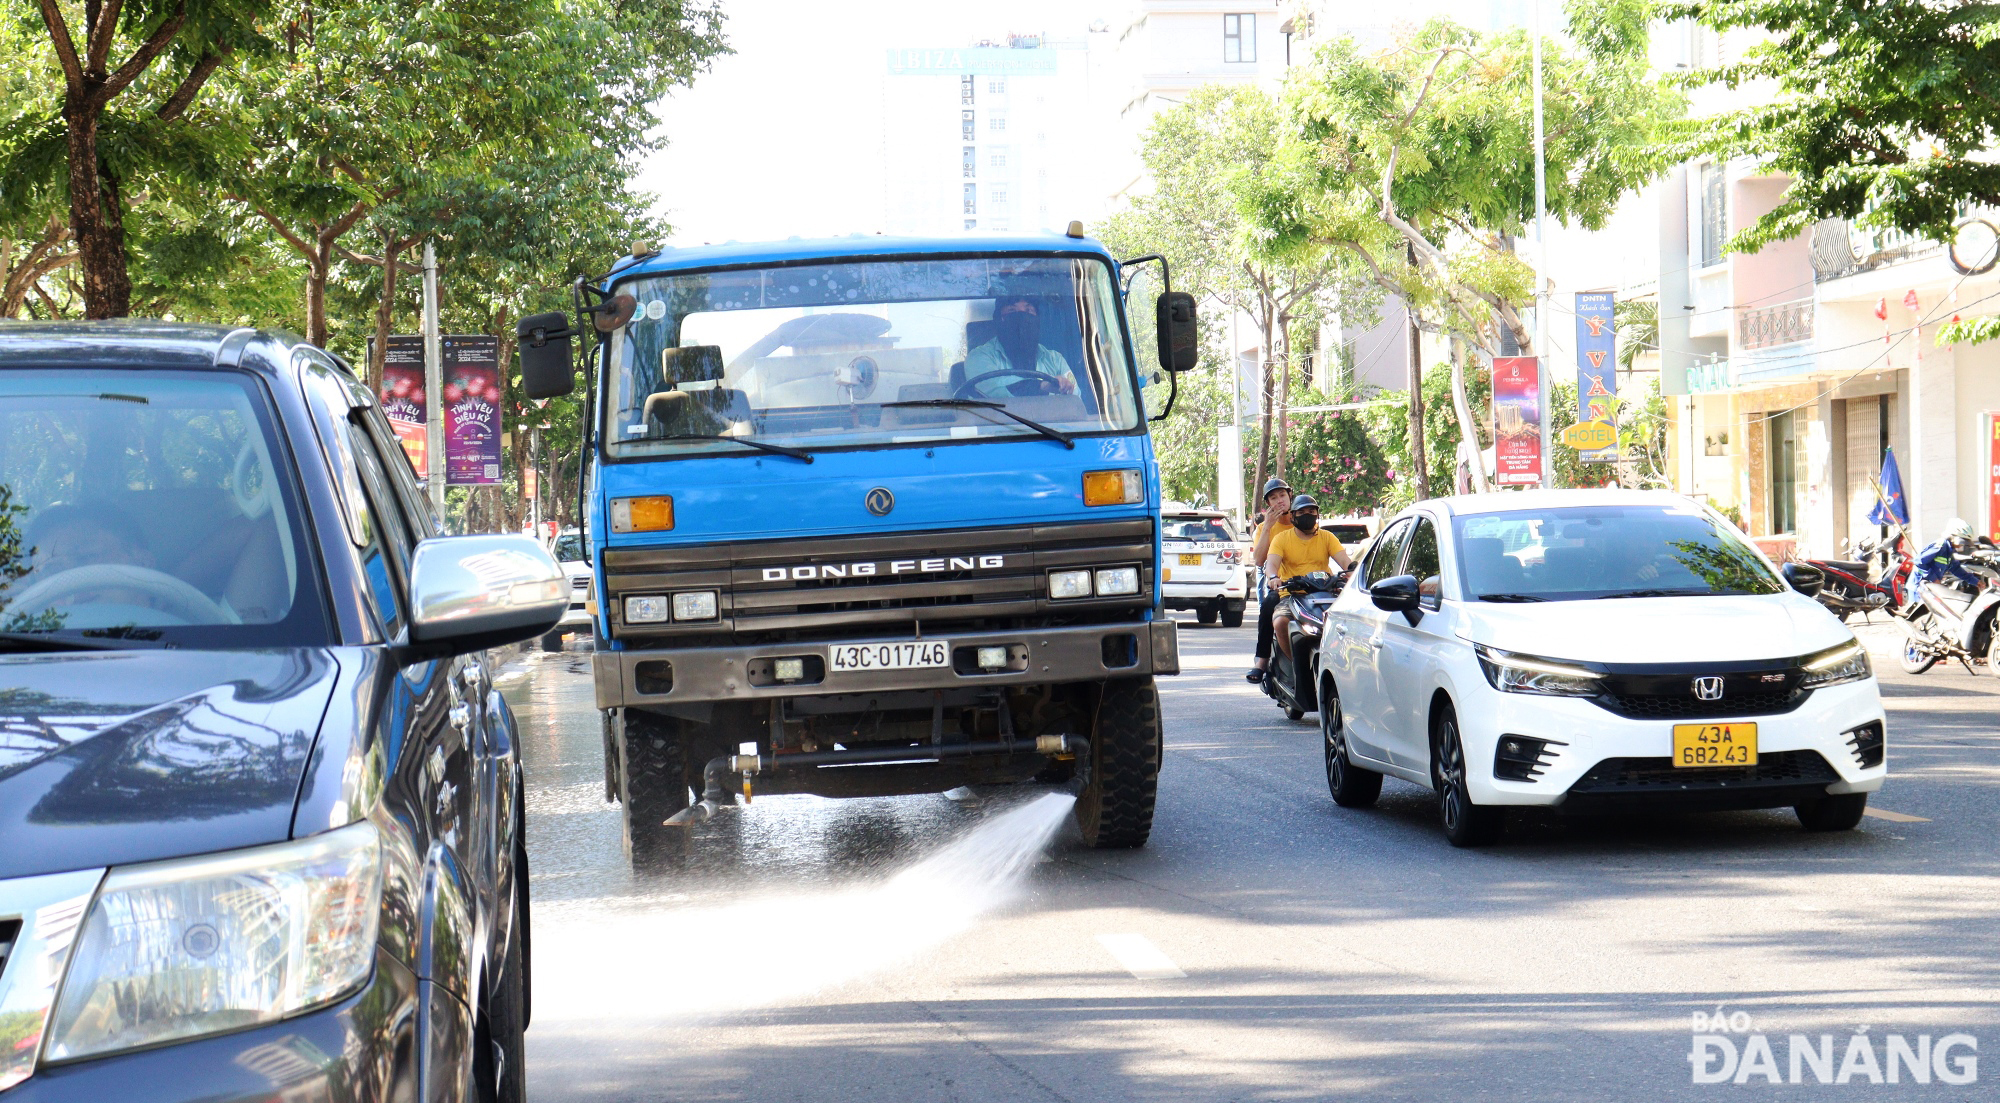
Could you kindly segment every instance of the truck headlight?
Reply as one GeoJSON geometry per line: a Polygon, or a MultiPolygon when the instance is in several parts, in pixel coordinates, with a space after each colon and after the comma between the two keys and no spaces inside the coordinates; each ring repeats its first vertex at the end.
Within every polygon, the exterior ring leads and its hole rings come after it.
{"type": "Polygon", "coordinates": [[[717,618],[718,603],[718,594],[714,591],[676,593],[672,597],[673,618],[677,621],[713,620],[717,618]]]}
{"type": "Polygon", "coordinates": [[[1100,506],[1118,504],[1135,504],[1144,501],[1144,474],[1138,469],[1115,470],[1087,472],[1083,477],[1083,495],[1086,506],[1100,506]]]}
{"type": "Polygon", "coordinates": [[[1101,596],[1137,595],[1139,588],[1139,570],[1135,567],[1102,568],[1095,572],[1095,583],[1096,593],[1101,596]]]}
{"type": "Polygon", "coordinates": [[[665,595],[633,595],[625,598],[624,606],[626,623],[636,624],[665,622],[669,616],[669,601],[665,595]]]}
{"type": "Polygon", "coordinates": [[[336,1001],[362,986],[373,967],[381,901],[381,855],[377,829],[366,821],[303,840],[216,855],[114,869],[105,879],[81,933],[52,1021],[48,1061],[71,1060],[253,1026],[336,1001]]]}
{"type": "Polygon", "coordinates": [[[1872,671],[1867,652],[1858,641],[1850,641],[1808,657],[1802,664],[1805,674],[1799,686],[1803,689],[1813,689],[1866,679],[1871,676],[1872,671]]]}
{"type": "Polygon", "coordinates": [[[1092,572],[1088,570],[1061,570],[1049,572],[1049,596],[1053,599],[1068,599],[1088,597],[1092,595],[1092,572]]]}
{"type": "Polygon", "coordinates": [[[1542,695],[1588,697],[1598,695],[1603,689],[1602,677],[1598,672],[1558,661],[1504,651],[1479,644],[1476,648],[1478,660],[1489,683],[1499,691],[1542,695]]]}

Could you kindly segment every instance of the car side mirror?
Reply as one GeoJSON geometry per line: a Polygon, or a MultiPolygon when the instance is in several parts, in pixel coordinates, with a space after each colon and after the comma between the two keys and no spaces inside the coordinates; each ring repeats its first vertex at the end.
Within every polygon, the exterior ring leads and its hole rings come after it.
{"type": "Polygon", "coordinates": [[[1196,301],[1191,293],[1168,291],[1158,297],[1156,305],[1157,336],[1160,364],[1167,371],[1177,373],[1193,369],[1199,362],[1199,346],[1196,301]]]}
{"type": "Polygon", "coordinates": [[[534,538],[521,535],[469,535],[436,537],[419,542],[410,564],[411,620],[409,631],[411,661],[468,653],[537,637],[555,628],[569,604],[568,580],[550,553],[534,538]]]}
{"type": "Polygon", "coordinates": [[[1420,585],[1413,575],[1403,574],[1384,579],[1369,588],[1370,596],[1375,606],[1386,611],[1403,613],[1412,625],[1417,623],[1422,617],[1420,585]]]}
{"type": "Polygon", "coordinates": [[[1808,597],[1817,597],[1824,588],[1825,574],[1818,568],[1809,564],[1793,562],[1784,564],[1780,571],[1791,588],[1808,597]]]}
{"type": "Polygon", "coordinates": [[[572,342],[577,332],[571,328],[569,315],[558,311],[523,317],[517,325],[518,349],[524,392],[531,399],[539,400],[572,394],[575,386],[572,342]]]}

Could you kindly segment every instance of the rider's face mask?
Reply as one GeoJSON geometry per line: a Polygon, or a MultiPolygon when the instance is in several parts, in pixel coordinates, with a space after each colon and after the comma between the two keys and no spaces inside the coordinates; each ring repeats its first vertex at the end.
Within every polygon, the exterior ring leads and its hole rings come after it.
{"type": "Polygon", "coordinates": [[[997,319],[996,332],[999,341],[1013,367],[1028,370],[1035,369],[1039,345],[1039,317],[1033,310],[1017,309],[1003,314],[997,319]]]}
{"type": "Polygon", "coordinates": [[[1318,518],[1317,513],[1303,512],[1294,512],[1292,520],[1294,525],[1300,532],[1309,534],[1315,530],[1318,518]]]}

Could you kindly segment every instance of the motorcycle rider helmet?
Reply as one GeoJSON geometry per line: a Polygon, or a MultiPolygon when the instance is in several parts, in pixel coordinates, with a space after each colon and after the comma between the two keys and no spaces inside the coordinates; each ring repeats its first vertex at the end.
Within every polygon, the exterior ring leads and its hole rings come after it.
{"type": "Polygon", "coordinates": [[[1963,518],[1953,518],[1947,524],[1944,531],[1945,539],[1952,543],[1955,547],[1962,547],[1971,543],[1975,537],[1972,527],[1963,518]]]}
{"type": "Polygon", "coordinates": [[[1316,528],[1319,511],[1319,507],[1315,499],[1309,494],[1299,494],[1294,497],[1292,505],[1292,523],[1300,532],[1309,534],[1316,528]]]}
{"type": "Polygon", "coordinates": [[[1273,476],[1265,482],[1260,498],[1268,507],[1270,495],[1279,490],[1291,491],[1293,488],[1281,477],[1273,476]]]}

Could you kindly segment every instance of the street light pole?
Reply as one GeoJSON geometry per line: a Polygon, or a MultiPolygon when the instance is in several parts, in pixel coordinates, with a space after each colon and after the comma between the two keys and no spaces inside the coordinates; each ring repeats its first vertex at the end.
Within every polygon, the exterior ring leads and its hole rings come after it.
{"type": "Polygon", "coordinates": [[[1541,415],[1540,438],[1542,486],[1554,487],[1554,476],[1549,428],[1552,422],[1550,360],[1548,353],[1548,262],[1545,145],[1544,132],[1541,0],[1534,0],[1532,12],[1533,143],[1534,147],[1537,257],[1535,292],[1535,322],[1534,351],[1538,364],[1538,403],[1541,415]]]}

